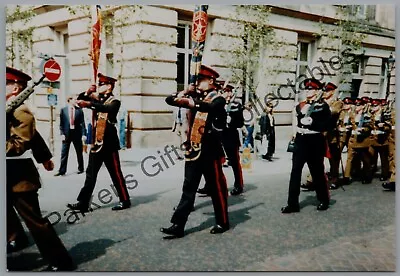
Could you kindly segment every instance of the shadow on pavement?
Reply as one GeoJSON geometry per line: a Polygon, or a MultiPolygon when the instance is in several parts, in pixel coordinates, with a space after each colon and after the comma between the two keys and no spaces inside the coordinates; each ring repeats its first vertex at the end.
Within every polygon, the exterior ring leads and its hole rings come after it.
{"type": "MultiPolygon", "coordinates": [[[[320,202],[317,199],[316,195],[313,196],[309,195],[299,203],[301,209],[307,206],[318,206],[320,202]]],[[[330,199],[330,206],[333,206],[336,202],[336,200],[332,199],[330,199]]]]}
{"type": "Polygon", "coordinates": [[[118,242],[108,239],[99,239],[91,241],[79,243],[72,247],[69,252],[75,263],[77,265],[88,262],[99,257],[100,256],[106,254],[106,249],[112,246],[118,242]]]}
{"type": "MultiPolygon", "coordinates": [[[[243,223],[248,220],[252,218],[251,217],[248,212],[252,209],[264,204],[265,203],[259,203],[254,205],[244,208],[230,212],[229,213],[230,229],[234,229],[237,225],[243,223]]],[[[206,220],[206,221],[202,223],[198,226],[188,229],[185,232],[186,235],[192,233],[204,230],[210,228],[215,225],[215,217],[211,217],[206,220]]],[[[209,213],[210,215],[214,213],[209,213]]]]}
{"type": "MultiPolygon", "coordinates": [[[[245,186],[244,193],[240,195],[236,196],[233,196],[229,195],[228,198],[228,206],[239,204],[245,201],[246,192],[257,189],[256,185],[248,184],[246,185],[245,186]]],[[[195,206],[195,210],[197,210],[207,206],[212,205],[211,197],[207,197],[209,198],[209,200],[202,202],[198,204],[195,203],[194,208],[195,206]]],[[[202,196],[196,195],[201,198],[205,198],[206,197],[202,196]]]]}
{"type": "MultiPolygon", "coordinates": [[[[143,204],[145,204],[158,200],[160,196],[161,195],[170,191],[172,191],[172,189],[170,190],[166,190],[158,192],[153,194],[142,196],[130,196],[131,204],[131,208],[143,204]]],[[[111,207],[117,204],[119,202],[112,202],[112,203],[101,205],[101,207],[99,208],[94,209],[94,211],[99,209],[111,207]]]]}

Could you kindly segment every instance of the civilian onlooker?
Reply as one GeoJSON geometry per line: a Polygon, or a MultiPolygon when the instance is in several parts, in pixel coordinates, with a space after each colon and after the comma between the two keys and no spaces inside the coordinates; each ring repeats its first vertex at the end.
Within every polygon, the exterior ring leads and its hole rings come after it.
{"type": "Polygon", "coordinates": [[[273,114],[273,105],[270,101],[266,106],[265,111],[262,115],[259,122],[262,138],[263,136],[263,148],[265,148],[266,153],[262,155],[262,158],[268,160],[268,161],[272,161],[272,157],[275,151],[275,120],[273,114]],[[268,143],[266,147],[265,142],[268,141],[268,143]]]}
{"type": "Polygon", "coordinates": [[[57,176],[65,175],[67,169],[67,165],[70,146],[71,142],[73,143],[76,152],[78,164],[78,174],[84,173],[83,148],[83,141],[86,141],[86,130],[83,112],[81,108],[75,106],[75,100],[71,95],[67,99],[67,106],[61,109],[60,114],[60,133],[62,138],[62,142],[61,163],[58,172],[54,175],[57,176]]]}
{"type": "Polygon", "coordinates": [[[243,147],[245,148],[250,146],[253,152],[254,146],[254,140],[253,136],[255,121],[256,121],[256,117],[253,113],[251,109],[252,107],[251,103],[248,103],[245,107],[243,111],[243,115],[245,124],[247,131],[247,135],[244,142],[243,147]]]}
{"type": "Polygon", "coordinates": [[[121,104],[120,110],[118,114],[118,119],[119,125],[118,127],[119,131],[119,135],[121,151],[126,149],[126,124],[127,112],[126,108],[122,105],[121,104]]]}

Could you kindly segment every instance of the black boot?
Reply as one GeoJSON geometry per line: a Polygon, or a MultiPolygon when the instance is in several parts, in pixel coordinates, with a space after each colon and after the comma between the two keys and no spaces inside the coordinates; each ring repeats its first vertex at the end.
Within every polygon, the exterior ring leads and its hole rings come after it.
{"type": "Polygon", "coordinates": [[[78,203],[69,204],[71,203],[67,204],[67,207],[71,209],[72,210],[79,211],[83,213],[89,212],[89,208],[88,204],[85,204],[81,202],[76,202],[78,203]]]}
{"type": "Polygon", "coordinates": [[[241,189],[236,187],[229,193],[233,196],[239,195],[243,193],[243,189],[241,189]]]}
{"type": "Polygon", "coordinates": [[[167,228],[160,228],[160,231],[165,234],[179,238],[183,237],[184,235],[184,225],[173,224],[173,225],[167,228]]]}
{"type": "Polygon", "coordinates": [[[286,206],[281,208],[281,213],[289,213],[300,212],[300,206],[298,205],[294,206],[288,205],[286,206]]]}
{"type": "Polygon", "coordinates": [[[226,226],[224,227],[220,225],[215,225],[210,231],[211,234],[219,234],[227,231],[228,229],[229,231],[229,226],[226,226]]]}
{"type": "Polygon", "coordinates": [[[119,202],[118,204],[113,207],[112,208],[113,211],[116,211],[126,209],[131,207],[131,203],[130,200],[126,200],[126,201],[119,202]]]}
{"type": "Polygon", "coordinates": [[[395,191],[395,182],[384,182],[386,183],[382,183],[382,186],[384,190],[391,191],[395,191]]]}
{"type": "Polygon", "coordinates": [[[329,207],[329,202],[322,202],[317,206],[317,210],[322,211],[324,211],[328,209],[329,207]]]}
{"type": "Polygon", "coordinates": [[[209,196],[210,196],[210,192],[204,187],[199,189],[198,188],[197,193],[204,195],[209,196]]]}

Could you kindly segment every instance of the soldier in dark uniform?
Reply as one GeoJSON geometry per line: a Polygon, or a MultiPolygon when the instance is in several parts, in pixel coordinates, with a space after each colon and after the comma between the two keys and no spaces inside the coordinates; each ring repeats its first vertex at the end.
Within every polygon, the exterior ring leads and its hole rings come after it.
{"type": "Polygon", "coordinates": [[[96,121],[95,140],[95,144],[91,149],[88,166],[86,170],[86,179],[84,185],[77,198],[78,202],[73,204],[66,205],[73,210],[78,210],[82,212],[88,212],[91,198],[96,182],[98,173],[103,163],[104,163],[108,171],[119,196],[120,202],[115,206],[111,210],[122,210],[130,207],[131,204],[125,180],[121,170],[120,161],[118,152],[120,145],[116,127],[117,117],[121,102],[114,97],[112,92],[115,85],[116,79],[103,75],[99,72],[98,77],[99,93],[93,93],[93,86],[86,92],[81,93],[78,97],[76,104],[83,108],[90,108],[96,112],[96,121]]]}
{"type": "MultiPolygon", "coordinates": [[[[13,208],[15,209],[25,222],[32,235],[41,254],[49,263],[47,270],[52,271],[70,271],[75,269],[73,262],[62,242],[57,235],[49,220],[42,217],[38,199],[38,191],[41,186],[40,176],[31,158],[32,141],[36,139],[40,140],[40,136],[35,136],[36,131],[35,122],[35,118],[26,105],[21,105],[14,112],[11,117],[7,118],[6,163],[7,187],[7,218],[10,225],[8,225],[8,239],[13,232],[20,233],[23,231],[21,224],[17,222],[18,218],[13,208]]],[[[32,78],[24,73],[13,68],[7,67],[6,72],[6,101],[12,101],[12,96],[16,96],[27,87],[27,82],[32,78]]],[[[49,153],[48,149],[35,150],[34,156],[37,160],[42,161],[47,170],[52,170],[55,166],[49,158],[49,153]]]]}
{"type": "Polygon", "coordinates": [[[280,209],[282,213],[300,212],[299,202],[300,186],[302,172],[305,162],[308,165],[313,181],[318,200],[321,201],[316,210],[327,210],[329,207],[330,196],[324,169],[324,159],[326,151],[326,139],[322,132],[328,130],[331,113],[328,104],[321,99],[323,95],[318,95],[314,101],[310,101],[315,95],[316,91],[322,89],[322,85],[317,79],[305,79],[304,86],[307,92],[306,96],[307,100],[299,103],[296,107],[297,119],[297,133],[295,137],[296,148],[293,153],[292,164],[292,168],[289,185],[289,192],[287,206],[280,209]]]}
{"type": "MultiPolygon", "coordinates": [[[[230,193],[231,195],[235,196],[243,193],[244,186],[242,170],[240,159],[239,148],[241,143],[240,142],[238,128],[244,127],[243,108],[241,103],[232,99],[233,95],[232,91],[234,87],[228,84],[223,89],[222,93],[227,102],[226,108],[227,112],[227,124],[222,133],[222,142],[225,153],[228,160],[228,163],[232,168],[234,175],[235,180],[234,183],[234,187],[230,193]]],[[[204,187],[198,190],[198,193],[203,194],[210,195],[210,190],[207,181],[204,187]]],[[[219,81],[219,85],[222,87],[224,82],[225,81],[219,81]]]]}
{"type": "Polygon", "coordinates": [[[173,106],[189,108],[189,126],[188,139],[184,144],[186,148],[185,155],[185,165],[184,180],[181,199],[171,219],[172,226],[160,229],[161,232],[176,237],[184,237],[184,228],[195,201],[196,194],[202,175],[208,183],[214,209],[216,224],[210,231],[211,234],[223,233],[229,229],[228,209],[227,200],[228,193],[226,180],[222,168],[224,154],[221,142],[221,132],[226,124],[225,100],[216,90],[216,80],[220,75],[214,70],[202,64],[199,76],[197,91],[194,91],[194,86],[192,85],[186,90],[173,94],[166,98],[166,103],[173,106]]]}

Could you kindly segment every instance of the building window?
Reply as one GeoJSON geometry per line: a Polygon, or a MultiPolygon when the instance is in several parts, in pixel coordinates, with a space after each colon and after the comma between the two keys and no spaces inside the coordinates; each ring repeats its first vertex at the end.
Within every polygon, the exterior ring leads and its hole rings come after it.
{"type": "MultiPolygon", "coordinates": [[[[298,78],[301,76],[311,77],[309,72],[311,67],[315,49],[315,43],[311,41],[299,41],[297,45],[298,48],[297,53],[296,74],[296,79],[305,79],[303,78],[298,78]],[[309,68],[309,70],[306,69],[309,68]]],[[[297,92],[299,88],[299,84],[297,81],[296,83],[296,90],[297,92]]],[[[314,77],[318,78],[318,75],[314,77]]]]}
{"type": "Polygon", "coordinates": [[[178,91],[185,89],[188,85],[190,76],[190,62],[192,54],[191,43],[191,22],[179,21],[177,29],[178,34],[177,49],[177,79],[176,77],[178,91]]]}
{"type": "Polygon", "coordinates": [[[387,58],[383,58],[382,61],[380,77],[379,96],[379,98],[385,98],[386,94],[387,84],[388,70],[387,66],[388,62],[388,59],[387,58]]]}
{"type": "Polygon", "coordinates": [[[376,5],[367,5],[366,19],[370,21],[375,21],[376,19],[376,5]]]}
{"type": "Polygon", "coordinates": [[[351,14],[357,18],[362,19],[366,19],[367,17],[367,5],[350,5],[351,13],[351,14]]]}
{"type": "Polygon", "coordinates": [[[114,57],[113,53],[107,53],[106,56],[106,75],[109,76],[114,76],[114,57]]]}

